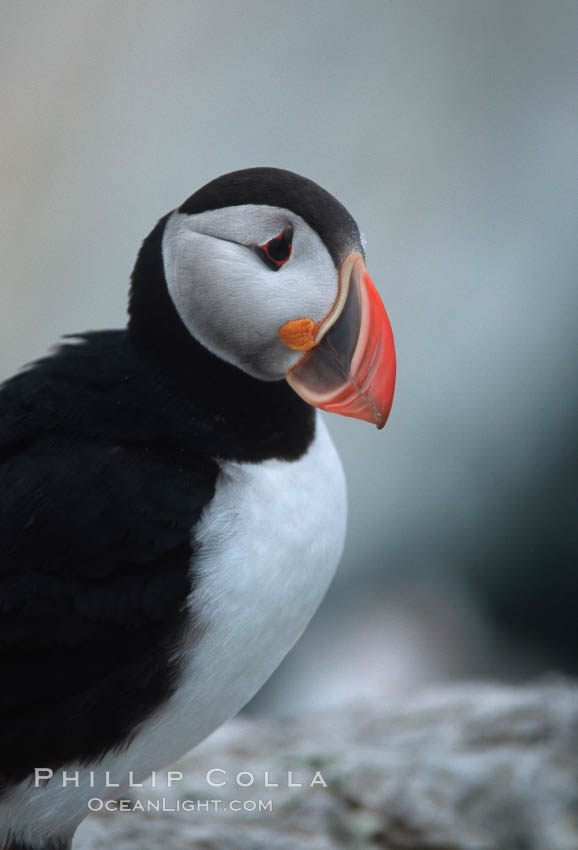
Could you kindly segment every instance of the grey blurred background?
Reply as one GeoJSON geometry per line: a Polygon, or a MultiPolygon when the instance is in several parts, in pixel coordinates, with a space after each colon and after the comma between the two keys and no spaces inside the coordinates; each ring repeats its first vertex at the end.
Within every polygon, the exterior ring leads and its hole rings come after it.
{"type": "Polygon", "coordinates": [[[327,417],[349,480],[350,516],[346,553],[332,590],[304,638],[252,705],[252,710],[287,711],[334,704],[347,697],[404,692],[427,682],[483,675],[516,680],[545,671],[578,672],[575,425],[578,406],[576,364],[576,144],[575,53],[578,13],[574,0],[332,0],[280,2],[115,2],[4,0],[0,14],[1,136],[1,379],[45,352],[63,333],[123,325],[129,274],[140,242],[158,218],[205,182],[227,170],[271,164],[301,172],[322,184],[347,205],[367,238],[368,267],[389,311],[397,343],[398,383],[392,415],[385,431],[336,417],[327,417]]]}

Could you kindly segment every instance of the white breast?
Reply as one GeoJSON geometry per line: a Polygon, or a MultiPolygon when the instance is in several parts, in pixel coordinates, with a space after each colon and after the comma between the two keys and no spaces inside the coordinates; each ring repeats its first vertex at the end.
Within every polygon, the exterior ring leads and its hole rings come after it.
{"type": "Polygon", "coordinates": [[[316,437],[306,455],[296,462],[270,461],[256,464],[222,463],[215,495],[194,532],[201,549],[195,556],[195,587],[188,604],[192,615],[199,623],[184,651],[182,679],[175,693],[141,728],[125,752],[109,755],[97,765],[66,765],[67,776],[79,770],[79,787],[68,786],[63,792],[60,772],[41,790],[20,785],[14,796],[0,803],[1,826],[22,825],[24,812],[31,806],[35,816],[25,837],[32,843],[52,828],[57,833],[76,826],[87,813],[88,799],[109,794],[105,780],[122,783],[132,770],[134,781],[140,781],[151,773],[173,762],[236,712],[253,696],[296,642],[322,600],[341,557],[346,525],[346,490],[341,463],[323,421],[317,413],[316,437]]]}
{"type": "Polygon", "coordinates": [[[215,496],[194,532],[201,549],[195,559],[196,585],[189,604],[192,616],[200,619],[201,638],[195,637],[187,657],[182,682],[172,699],[145,726],[131,747],[138,764],[131,768],[145,773],[180,756],[237,711],[254,695],[298,639],[321,601],[336,570],[343,548],[346,520],[346,489],[341,463],[325,425],[318,414],[315,440],[306,455],[295,463],[273,460],[257,464],[223,463],[215,496]]]}

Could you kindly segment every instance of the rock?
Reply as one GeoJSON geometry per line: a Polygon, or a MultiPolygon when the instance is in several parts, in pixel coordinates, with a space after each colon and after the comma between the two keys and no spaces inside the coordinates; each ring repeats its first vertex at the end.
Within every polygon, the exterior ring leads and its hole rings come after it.
{"type": "Polygon", "coordinates": [[[118,799],[108,804],[117,811],[92,813],[78,830],[73,850],[178,850],[193,847],[197,850],[375,850],[578,850],[578,684],[554,680],[521,687],[476,683],[433,688],[391,705],[353,704],[334,712],[285,719],[234,719],[170,769],[183,775],[158,772],[155,787],[149,782],[122,795],[126,811],[119,811],[118,799]]]}

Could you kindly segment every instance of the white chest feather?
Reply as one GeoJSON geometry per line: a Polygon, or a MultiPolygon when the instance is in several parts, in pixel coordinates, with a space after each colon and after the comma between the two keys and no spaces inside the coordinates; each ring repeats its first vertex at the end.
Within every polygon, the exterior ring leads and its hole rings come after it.
{"type": "Polygon", "coordinates": [[[346,519],[345,483],[339,459],[322,420],[318,418],[316,440],[307,455],[298,462],[271,461],[254,465],[230,463],[225,465],[216,495],[195,536],[204,548],[197,562],[200,578],[193,605],[205,613],[206,633],[191,657],[192,680],[205,683],[212,713],[216,711],[223,718],[238,710],[266,680],[301,634],[321,601],[333,576],[342,552],[346,519]]]}
{"type": "Polygon", "coordinates": [[[99,765],[68,765],[68,776],[79,771],[79,786],[63,789],[58,773],[40,792],[21,785],[14,797],[0,805],[0,824],[22,826],[24,812],[32,805],[36,815],[25,837],[32,843],[52,828],[58,831],[74,828],[87,813],[87,800],[108,794],[105,775],[122,784],[132,770],[135,782],[174,761],[235,713],[253,696],[296,642],[319,605],[334,574],[342,552],[346,521],[346,489],[341,463],[325,426],[318,414],[315,440],[306,455],[296,462],[269,461],[258,464],[223,463],[215,495],[194,532],[201,549],[195,557],[196,584],[188,606],[198,625],[184,651],[182,679],[175,693],[141,728],[126,751],[108,755],[99,765]],[[94,769],[88,786],[89,769],[94,769]]]}
{"type": "Polygon", "coordinates": [[[320,603],[336,570],[343,548],[346,520],[346,494],[342,466],[324,423],[318,415],[316,439],[303,459],[291,463],[274,460],[256,464],[224,463],[214,499],[194,532],[201,551],[195,558],[196,585],[190,601],[191,614],[200,624],[201,638],[196,637],[186,658],[182,684],[169,702],[145,726],[131,747],[138,762],[133,769],[145,772],[177,758],[241,708],[265,682],[302,633],[320,603]]]}

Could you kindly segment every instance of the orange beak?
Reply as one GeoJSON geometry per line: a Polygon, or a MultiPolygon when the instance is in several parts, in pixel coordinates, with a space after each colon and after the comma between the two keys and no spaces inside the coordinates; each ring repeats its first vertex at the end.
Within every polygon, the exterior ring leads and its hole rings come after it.
{"type": "Polygon", "coordinates": [[[328,316],[317,324],[310,319],[299,319],[286,323],[279,331],[280,338],[293,349],[307,351],[286,376],[286,381],[307,403],[328,411],[374,423],[380,428],[385,425],[392,405],[395,384],[396,360],[392,330],[385,308],[366,269],[363,259],[359,253],[351,253],[343,260],[339,273],[338,297],[328,316]]]}

